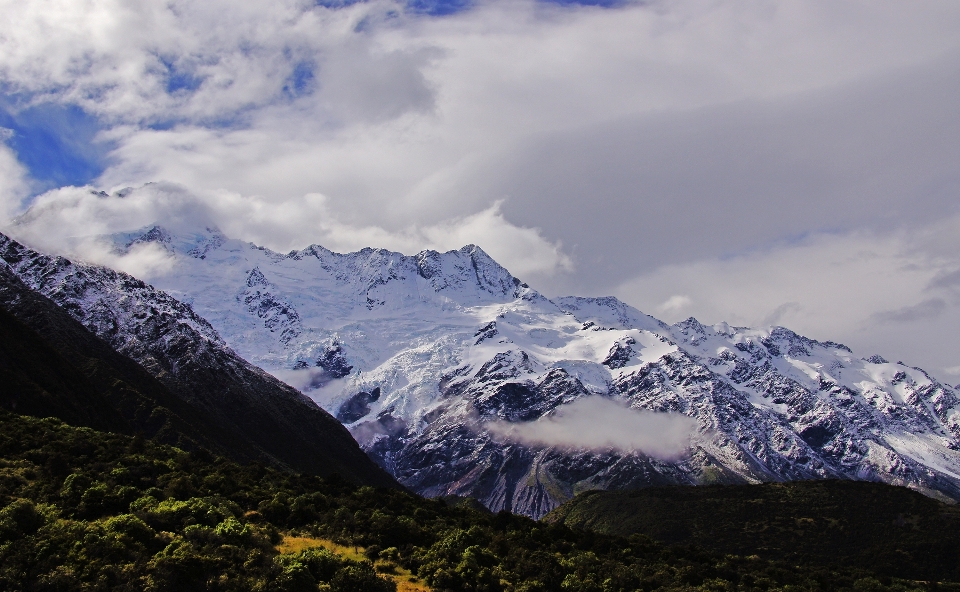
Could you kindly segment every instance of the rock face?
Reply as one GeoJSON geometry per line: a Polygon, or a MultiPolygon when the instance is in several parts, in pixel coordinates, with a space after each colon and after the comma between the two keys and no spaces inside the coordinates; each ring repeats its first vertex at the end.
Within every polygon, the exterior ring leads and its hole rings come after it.
{"type": "MultiPolygon", "coordinates": [[[[17,281],[51,301],[117,352],[137,363],[163,387],[169,400],[165,405],[186,422],[185,432],[201,443],[213,436],[214,451],[229,453],[239,460],[255,460],[322,475],[337,474],[359,483],[395,487],[395,482],[366,456],[341,424],[304,395],[237,356],[208,322],[194,312],[191,307],[133,277],[106,268],[76,264],[63,258],[44,256],[0,234],[0,257],[4,274],[15,276],[17,281]],[[202,433],[196,416],[202,417],[207,433],[202,433]]],[[[15,314],[22,312],[15,293],[6,288],[0,291],[4,303],[15,314]]],[[[142,239],[170,240],[168,234],[157,230],[142,239]]],[[[132,427],[141,427],[134,418],[128,418],[132,427]]],[[[38,329],[41,338],[48,332],[38,329]]]]}
{"type": "MultiPolygon", "coordinates": [[[[213,331],[194,310],[243,357],[295,385],[346,423],[367,453],[408,488],[425,495],[474,496],[492,510],[507,510],[539,517],[583,490],[674,484],[735,483],[830,478],[882,481],[911,487],[940,498],[960,499],[960,401],[955,390],[920,370],[874,357],[862,359],[838,343],[813,341],[780,327],[759,329],[702,325],[693,318],[671,327],[612,298],[546,298],[516,278],[474,245],[445,253],[426,251],[412,257],[374,248],[343,255],[315,246],[284,254],[230,239],[211,229],[177,236],[155,227],[113,237],[119,251],[134,241],[158,240],[174,260],[173,271],[152,281],[193,307],[180,315],[198,333],[213,331]],[[598,399],[619,404],[624,418],[639,417],[641,411],[686,416],[694,427],[684,454],[671,456],[617,445],[576,444],[580,436],[616,431],[613,423],[586,422],[568,434],[566,443],[508,438],[501,427],[555,429],[577,401],[598,399]]],[[[78,299],[79,315],[96,317],[97,303],[78,299]]]]}

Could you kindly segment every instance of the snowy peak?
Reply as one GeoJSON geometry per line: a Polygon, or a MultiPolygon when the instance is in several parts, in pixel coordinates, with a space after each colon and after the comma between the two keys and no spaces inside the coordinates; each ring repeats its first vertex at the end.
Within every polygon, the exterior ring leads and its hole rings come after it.
{"type": "Polygon", "coordinates": [[[246,307],[247,311],[263,320],[263,325],[272,332],[279,333],[281,342],[286,343],[300,335],[302,331],[302,326],[300,318],[293,306],[279,295],[277,287],[268,281],[258,267],[254,267],[247,276],[244,288],[236,298],[246,307]]]}
{"type": "MultiPolygon", "coordinates": [[[[425,289],[462,304],[502,302],[534,293],[529,287],[511,274],[479,247],[473,244],[443,253],[428,249],[412,256],[383,249],[366,248],[352,253],[337,253],[316,244],[284,255],[252,244],[232,241],[214,227],[176,233],[155,224],[136,231],[108,236],[118,254],[125,254],[138,245],[155,244],[174,254],[204,259],[217,250],[229,252],[258,251],[245,257],[257,266],[259,259],[274,263],[282,261],[314,262],[312,272],[324,272],[336,281],[350,286],[356,294],[368,296],[366,302],[370,307],[384,305],[393,299],[407,300],[425,289]]],[[[262,277],[266,268],[262,266],[258,271],[262,277]]]]}
{"type": "Polygon", "coordinates": [[[523,295],[524,291],[529,291],[528,286],[513,276],[479,247],[471,244],[463,247],[459,250],[442,253],[432,250],[423,251],[415,256],[418,274],[429,282],[432,288],[439,294],[476,293],[478,300],[487,300],[487,294],[498,300],[504,298],[512,299],[523,295]]]}
{"type": "Polygon", "coordinates": [[[348,425],[367,453],[409,488],[426,495],[469,495],[491,507],[540,516],[581,490],[652,485],[830,478],[879,480],[913,487],[932,495],[960,499],[960,401],[955,390],[914,369],[875,357],[862,360],[841,344],[812,340],[780,326],[756,329],[719,324],[708,326],[692,318],[670,326],[612,297],[547,299],[521,282],[474,244],[449,252],[425,251],[411,256],[373,247],[342,255],[316,245],[284,255],[207,230],[178,234],[152,227],[116,238],[126,249],[153,242],[176,257],[173,272],[154,281],[195,308],[241,356],[292,383],[348,425]],[[667,460],[634,450],[598,448],[579,439],[610,424],[594,419],[562,431],[562,446],[499,440],[501,433],[557,434],[557,420],[595,403],[610,410],[614,421],[646,421],[641,413],[669,414],[690,428],[687,453],[667,460]]]}
{"type": "MultiPolygon", "coordinates": [[[[125,273],[101,267],[73,263],[68,259],[39,254],[0,233],[0,255],[27,285],[49,297],[99,334],[122,335],[126,326],[135,326],[145,319],[159,319],[183,325],[218,347],[226,346],[219,334],[207,320],[194,312],[190,306],[125,273]]],[[[158,238],[162,233],[153,233],[158,238]]]]}
{"type": "MultiPolygon", "coordinates": [[[[167,407],[191,421],[213,441],[243,461],[256,460],[324,475],[336,473],[360,483],[392,487],[394,481],[371,462],[339,422],[298,391],[237,356],[213,328],[188,305],[124,273],[97,266],[78,264],[63,258],[41,255],[0,233],[0,262],[22,288],[44,296],[115,351],[137,363],[169,391],[151,402],[155,389],[142,395],[119,382],[113,386],[124,391],[123,399],[109,398],[119,412],[132,415],[159,428],[155,421],[167,412],[153,406],[167,407]]],[[[175,246],[176,239],[158,229],[150,229],[146,241],[175,246]]],[[[14,285],[7,277],[6,290],[14,285]]],[[[255,278],[251,285],[263,287],[255,278]]],[[[84,373],[91,367],[85,362],[84,373]]]]}
{"type": "Polygon", "coordinates": [[[566,313],[571,314],[582,323],[590,323],[594,326],[621,329],[640,329],[657,332],[662,332],[668,330],[668,325],[626,304],[613,296],[595,297],[566,296],[555,298],[551,300],[559,309],[566,313]]]}
{"type": "Polygon", "coordinates": [[[458,250],[442,253],[427,249],[412,257],[382,249],[366,248],[354,253],[340,254],[316,245],[304,249],[290,254],[290,258],[299,261],[315,259],[323,270],[332,275],[340,282],[351,285],[356,295],[364,297],[367,308],[419,300],[432,293],[459,304],[471,306],[480,303],[506,302],[532,291],[475,245],[468,245],[458,250]]]}
{"type": "Polygon", "coordinates": [[[103,237],[111,243],[115,252],[120,255],[125,255],[138,247],[151,245],[158,246],[171,255],[179,254],[204,260],[207,252],[220,246],[229,239],[215,227],[196,228],[177,232],[173,232],[159,225],[151,225],[135,231],[119,233],[103,237]]]}

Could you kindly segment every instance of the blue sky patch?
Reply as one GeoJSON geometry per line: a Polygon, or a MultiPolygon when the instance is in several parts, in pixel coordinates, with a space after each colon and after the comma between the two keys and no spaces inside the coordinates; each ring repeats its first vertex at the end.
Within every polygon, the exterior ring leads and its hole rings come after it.
{"type": "Polygon", "coordinates": [[[468,9],[475,3],[471,0],[408,0],[407,7],[411,11],[432,16],[441,16],[458,13],[468,9]]]}
{"type": "MultiPolygon", "coordinates": [[[[475,5],[475,0],[407,0],[406,7],[410,12],[432,16],[443,16],[466,11],[475,5]]],[[[542,2],[567,6],[581,5],[586,6],[595,6],[611,8],[627,5],[631,0],[539,0],[542,2]]],[[[337,8],[352,5],[362,0],[318,0],[317,5],[332,8],[337,8]]]]}
{"type": "Polygon", "coordinates": [[[287,95],[294,98],[308,94],[313,90],[314,82],[314,66],[311,62],[301,61],[295,65],[292,73],[283,88],[283,92],[287,95]]]}
{"type": "Polygon", "coordinates": [[[107,154],[112,147],[106,143],[93,141],[101,127],[96,118],[88,114],[78,107],[44,103],[17,110],[11,107],[7,101],[0,99],[0,126],[12,130],[12,135],[6,140],[41,191],[67,185],[85,185],[99,176],[106,167],[107,154]]]}
{"type": "Polygon", "coordinates": [[[203,77],[196,76],[192,72],[178,68],[177,64],[171,60],[163,58],[159,58],[161,62],[167,70],[167,79],[166,90],[168,94],[187,93],[191,93],[199,88],[203,81],[203,77]]]}
{"type": "Polygon", "coordinates": [[[630,0],[539,0],[546,3],[555,4],[566,6],[573,6],[577,5],[584,6],[594,6],[608,8],[614,8],[623,6],[627,4],[630,0]]]}

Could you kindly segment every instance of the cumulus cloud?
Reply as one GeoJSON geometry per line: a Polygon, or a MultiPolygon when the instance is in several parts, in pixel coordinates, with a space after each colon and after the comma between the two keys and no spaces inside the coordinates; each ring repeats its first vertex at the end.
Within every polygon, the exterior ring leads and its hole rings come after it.
{"type": "Polygon", "coordinates": [[[351,251],[372,245],[411,254],[424,249],[453,250],[470,243],[478,244],[515,274],[523,277],[570,271],[572,263],[559,243],[548,241],[537,229],[515,226],[502,216],[499,202],[477,213],[424,226],[412,225],[395,231],[372,225],[355,225],[339,220],[331,210],[325,197],[315,193],[277,203],[260,198],[223,191],[192,192],[178,185],[159,183],[107,194],[88,188],[60,188],[37,197],[32,207],[6,228],[9,233],[41,250],[67,254],[123,270],[142,278],[168,272],[174,264],[170,254],[158,245],[137,245],[123,253],[118,253],[102,236],[159,223],[174,232],[213,226],[232,237],[239,237],[282,252],[318,243],[333,250],[351,251]]]}
{"type": "MultiPolygon", "coordinates": [[[[480,209],[507,194],[512,197],[509,215],[534,216],[522,203],[555,203],[556,211],[537,211],[553,228],[578,222],[583,206],[606,214],[628,196],[643,196],[652,183],[626,174],[636,163],[611,160],[612,154],[637,155],[673,174],[675,168],[647,157],[664,139],[641,129],[648,141],[623,145],[616,132],[636,126],[635,118],[694,113],[715,105],[785,100],[787,126],[803,108],[784,99],[799,93],[833,88],[929,62],[956,47],[954,34],[960,15],[955,3],[932,1],[909,7],[887,1],[870,3],[834,1],[639,3],[612,10],[589,7],[560,7],[529,1],[479,3],[473,10],[436,20],[407,14],[399,4],[382,0],[333,9],[293,0],[236,3],[96,0],[81,5],[65,0],[33,5],[9,2],[0,6],[7,31],[0,54],[0,73],[17,92],[79,105],[102,118],[118,147],[101,185],[110,186],[167,180],[198,189],[218,189],[282,200],[312,192],[324,193],[347,218],[366,216],[379,225],[431,223],[480,209]],[[564,145],[568,141],[591,149],[551,163],[538,158],[550,144],[564,145]],[[594,171],[578,182],[552,175],[557,165],[577,173],[594,171]],[[600,134],[584,142],[583,129],[600,134]]],[[[682,120],[671,136],[690,139],[690,127],[731,137],[721,124],[730,121],[739,148],[749,150],[762,129],[736,121],[737,113],[713,112],[703,121],[682,120]]],[[[700,182],[715,153],[692,152],[683,161],[684,175],[665,182],[700,182]]],[[[637,219],[633,213],[611,220],[621,237],[624,217],[637,219]]],[[[805,125],[809,136],[831,127],[805,125]]],[[[597,225],[583,224],[583,232],[597,234],[597,225]]],[[[525,217],[522,226],[542,225],[525,217]]]]}
{"type": "Polygon", "coordinates": [[[174,255],[156,243],[146,243],[134,245],[123,253],[117,252],[113,245],[108,242],[97,237],[83,237],[71,239],[69,247],[64,246],[53,251],[71,256],[79,260],[102,265],[125,272],[142,279],[149,279],[169,273],[173,270],[176,264],[176,259],[174,255]]]}
{"type": "MultiPolygon", "coordinates": [[[[953,0],[779,0],[710,0],[638,2],[611,9],[517,0],[480,1],[462,13],[436,19],[407,13],[399,2],[376,0],[335,8],[300,1],[58,0],[30,3],[1,0],[0,83],[27,105],[45,101],[79,106],[103,127],[98,139],[113,147],[96,187],[108,190],[163,180],[124,199],[91,199],[87,189],[66,188],[40,196],[14,231],[49,249],[65,248],[63,237],[126,230],[145,224],[211,220],[228,234],[281,250],[315,242],[340,251],[376,245],[406,252],[476,243],[546,293],[600,294],[614,290],[634,305],[672,317],[681,314],[745,324],[777,322],[822,338],[865,343],[867,350],[942,368],[957,365],[947,358],[958,329],[955,228],[948,228],[960,189],[960,116],[954,104],[960,91],[960,4],[953,0]],[[871,316],[925,303],[944,302],[942,313],[882,324],[871,316]]],[[[30,184],[9,151],[0,152],[1,216],[19,215],[30,184]]],[[[164,270],[163,253],[143,250],[111,263],[148,273],[164,270]]],[[[106,263],[112,255],[75,239],[70,247],[106,263]]]]}
{"type": "Polygon", "coordinates": [[[557,408],[554,412],[535,421],[514,423],[499,421],[485,423],[484,428],[499,438],[530,445],[564,449],[587,449],[599,452],[612,450],[628,453],[639,453],[665,460],[675,460],[688,452],[696,427],[695,420],[681,414],[661,413],[631,409],[618,402],[606,398],[594,396],[582,398],[557,408]]]}

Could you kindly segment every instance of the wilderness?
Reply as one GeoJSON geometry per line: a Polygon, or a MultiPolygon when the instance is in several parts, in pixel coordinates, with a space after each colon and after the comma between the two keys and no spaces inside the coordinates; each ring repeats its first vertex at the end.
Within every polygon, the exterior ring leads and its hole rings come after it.
{"type": "Polygon", "coordinates": [[[960,591],[960,175],[960,43],[960,4],[953,0],[294,0],[0,0],[0,590],[503,591],[960,591]]]}
{"type": "MultiPolygon", "coordinates": [[[[898,486],[835,479],[751,486],[735,473],[700,486],[678,479],[669,487],[591,489],[558,506],[537,521],[462,495],[418,496],[367,453],[344,426],[305,395],[240,358],[193,309],[128,275],[38,253],[6,238],[0,291],[2,342],[2,559],[4,588],[14,590],[146,589],[151,590],[436,590],[877,589],[950,589],[958,579],[958,510],[952,505],[898,486]]],[[[618,462],[639,456],[620,450],[571,453],[539,441],[486,440],[488,446],[582,461],[584,456],[618,462]]],[[[523,412],[525,403],[549,418],[545,400],[561,407],[562,397],[545,397],[531,380],[527,398],[493,400],[511,413],[523,412]]],[[[489,394],[516,396],[517,390],[484,376],[484,364],[473,405],[491,405],[489,394]]],[[[379,397],[348,398],[340,421],[359,426],[379,397]]],[[[622,372],[643,342],[625,342],[613,332],[611,354],[627,360],[601,367],[622,372]]],[[[438,468],[465,462],[457,446],[433,450],[438,468]]],[[[649,455],[649,465],[675,476],[670,459],[649,455]]],[[[939,384],[921,392],[938,398],[953,391],[939,384]]],[[[930,490],[942,500],[952,489],[930,490]]],[[[808,348],[838,348],[804,341],[808,348]]],[[[336,357],[321,349],[320,362],[336,357]]]]}

